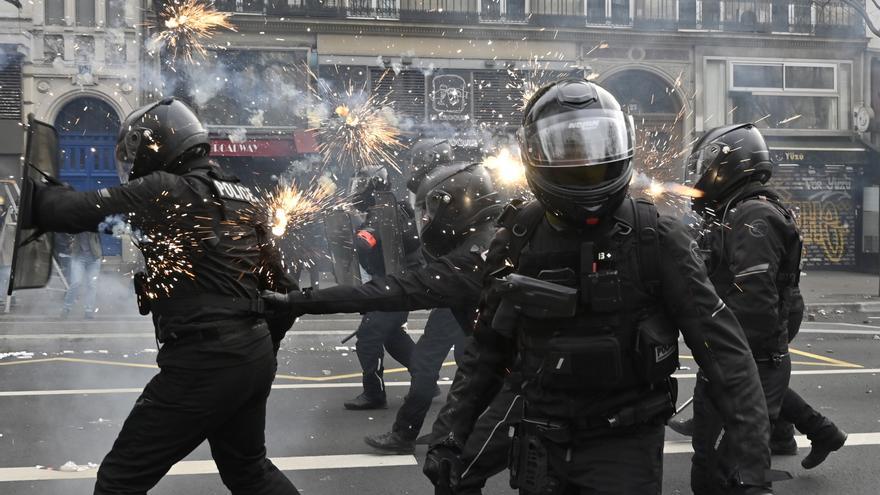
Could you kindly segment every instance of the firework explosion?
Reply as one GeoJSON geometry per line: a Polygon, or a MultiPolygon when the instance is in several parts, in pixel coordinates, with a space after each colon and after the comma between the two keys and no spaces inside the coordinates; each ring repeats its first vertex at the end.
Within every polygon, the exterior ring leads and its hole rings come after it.
{"type": "Polygon", "coordinates": [[[397,169],[395,153],[404,147],[399,138],[401,131],[393,124],[394,118],[389,107],[382,104],[375,96],[371,96],[360,104],[354,103],[352,92],[348,91],[346,101],[333,102],[334,111],[315,131],[318,137],[318,150],[321,154],[325,165],[335,162],[357,169],[364,167],[390,166],[397,169]]]}
{"type": "Polygon", "coordinates": [[[265,206],[273,235],[281,238],[288,230],[288,226],[300,227],[312,223],[320,213],[336,203],[333,188],[324,183],[317,183],[304,190],[299,189],[296,185],[280,186],[270,194],[265,206]]]}
{"type": "Polygon", "coordinates": [[[525,175],[525,168],[519,156],[518,150],[512,150],[509,148],[502,148],[501,150],[484,158],[482,162],[484,166],[492,172],[493,176],[498,183],[503,186],[525,186],[526,182],[525,175]]]}
{"type": "Polygon", "coordinates": [[[236,30],[229,20],[231,14],[217,12],[212,5],[204,3],[200,0],[178,0],[167,4],[161,13],[158,27],[163,30],[153,37],[156,42],[167,45],[171,50],[173,59],[177,58],[179,53],[187,61],[192,62],[194,52],[202,56],[207,55],[207,51],[201,40],[212,38],[215,31],[221,29],[236,30]]]}

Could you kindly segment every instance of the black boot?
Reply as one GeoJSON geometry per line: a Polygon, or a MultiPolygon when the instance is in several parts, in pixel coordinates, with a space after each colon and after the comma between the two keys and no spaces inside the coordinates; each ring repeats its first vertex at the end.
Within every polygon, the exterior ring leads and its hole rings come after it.
{"type": "Polygon", "coordinates": [[[825,431],[812,440],[812,445],[810,453],[802,460],[801,465],[806,469],[810,469],[814,468],[823,462],[831,452],[839,450],[844,444],[847,438],[848,434],[832,423],[825,431]]]}
{"type": "Polygon", "coordinates": [[[798,449],[797,444],[794,438],[794,426],[790,423],[781,419],[778,419],[772,423],[772,431],[769,443],[772,455],[787,456],[797,455],[798,449]]]}
{"type": "Polygon", "coordinates": [[[694,427],[693,424],[694,423],[693,419],[684,420],[678,419],[673,419],[668,422],[668,426],[674,431],[682,435],[690,437],[693,436],[694,427]]]}
{"type": "Polygon", "coordinates": [[[362,410],[383,409],[387,408],[387,401],[384,397],[378,398],[370,398],[364,392],[353,399],[345,402],[344,407],[349,410],[362,410]]]}
{"type": "Polygon", "coordinates": [[[413,454],[415,447],[415,441],[406,439],[394,431],[376,435],[369,435],[364,438],[366,444],[387,454],[413,454]]]}

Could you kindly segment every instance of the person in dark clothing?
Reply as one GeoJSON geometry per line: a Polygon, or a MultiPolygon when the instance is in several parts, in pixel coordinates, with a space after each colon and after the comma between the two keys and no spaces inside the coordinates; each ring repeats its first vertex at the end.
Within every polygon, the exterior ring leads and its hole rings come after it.
{"type": "Polygon", "coordinates": [[[278,252],[269,244],[253,192],[222,171],[207,155],[210,148],[208,134],[192,110],[179,100],[168,98],[138,109],[127,117],[120,130],[116,153],[123,185],[90,192],[77,192],[65,187],[43,187],[35,193],[35,226],[47,231],[74,233],[96,230],[101,223],[119,221],[109,215],[128,214],[147,268],[134,278],[142,315],[151,312],[160,348],[157,359],[160,370],[145,387],[98,471],[94,494],[146,494],[174,465],[207,439],[224,484],[236,495],[294,495],[300,492],[267,458],[264,435],[266,404],[276,369],[272,335],[282,336],[293,320],[263,318],[259,291],[266,288],[284,292],[297,288],[284,274],[278,252]]]}
{"type": "Polygon", "coordinates": [[[607,90],[581,79],[557,82],[539,89],[526,107],[519,139],[528,182],[538,201],[508,208],[487,254],[487,276],[478,323],[434,429],[450,432],[430,448],[423,470],[435,485],[454,485],[465,468],[459,456],[480,415],[504,383],[507,369],[519,374],[517,393],[521,398],[522,419],[517,426],[510,459],[512,486],[522,494],[661,493],[664,423],[674,409],[676,386],[670,376],[678,366],[677,340],[679,329],[711,380],[714,399],[723,413],[737,463],[728,478],[734,493],[771,494],[764,474],[769,465],[767,412],[756,368],[741,327],[711,286],[695,244],[679,221],[658,215],[652,204],[628,197],[634,147],[632,122],[607,90]]]}
{"type": "Polygon", "coordinates": [[[61,316],[63,318],[67,318],[78,296],[82,296],[82,303],[85,318],[90,319],[94,317],[97,288],[97,281],[100,274],[102,259],[102,249],[99,235],[94,232],[83,232],[73,235],[70,243],[69,286],[65,296],[61,316]]]}
{"type": "MultiPolygon", "coordinates": [[[[382,229],[380,223],[387,220],[380,218],[382,211],[377,210],[376,193],[390,194],[391,185],[385,169],[366,168],[358,171],[354,178],[350,200],[354,207],[368,216],[355,233],[354,244],[361,267],[372,278],[381,279],[386,277],[383,241],[395,243],[389,250],[402,254],[405,259],[400,261],[406,269],[413,269],[419,265],[419,249],[418,234],[413,211],[408,203],[392,201],[397,222],[389,222],[397,229],[382,229]],[[394,231],[395,238],[385,241],[379,233],[383,231],[394,231]]],[[[387,407],[387,403],[383,377],[385,349],[400,364],[409,369],[415,343],[406,331],[408,311],[370,311],[363,316],[356,333],[357,340],[356,351],[363,373],[363,392],[353,399],[344,403],[344,408],[352,410],[367,410],[387,407]]],[[[432,393],[437,385],[431,384],[427,393],[432,393]]]]}
{"type": "Polygon", "coordinates": [[[273,310],[289,317],[309,314],[365,312],[370,310],[393,311],[438,308],[431,312],[422,337],[418,342],[411,358],[410,371],[412,378],[411,389],[399,411],[391,432],[365,438],[367,444],[386,452],[412,452],[432,399],[443,360],[453,345],[458,357],[464,348],[465,331],[472,327],[484,262],[482,256],[494,231],[493,220],[501,209],[488,171],[478,164],[457,164],[438,167],[424,177],[418,187],[416,203],[422,219],[420,233],[425,264],[417,269],[371,281],[358,287],[340,286],[318,291],[293,292],[286,295],[267,294],[264,299],[273,310]],[[432,392],[415,395],[414,390],[432,392]]]}
{"type": "MultiPolygon", "coordinates": [[[[814,450],[804,461],[804,467],[813,467],[844,444],[847,435],[810,407],[789,386],[791,366],[788,344],[794,337],[803,317],[803,300],[798,287],[802,246],[802,238],[793,212],[786,208],[776,191],[766,185],[772,174],[770,153],[758,129],[752,124],[739,124],[709,130],[695,145],[688,162],[689,170],[700,178],[693,187],[704,194],[693,201],[694,211],[704,218],[704,233],[700,246],[706,255],[711,281],[721,297],[732,310],[745,331],[760,374],[770,419],[774,425],[776,438],[793,435],[783,424],[776,429],[780,417],[800,425],[813,441],[814,450]]],[[[714,406],[706,400],[705,379],[700,375],[694,392],[693,442],[695,450],[691,486],[702,493],[717,491],[719,466],[729,462],[724,456],[723,443],[716,451],[715,447],[722,425],[714,406]]],[[[673,429],[681,430],[681,423],[672,422],[673,429]]]]}

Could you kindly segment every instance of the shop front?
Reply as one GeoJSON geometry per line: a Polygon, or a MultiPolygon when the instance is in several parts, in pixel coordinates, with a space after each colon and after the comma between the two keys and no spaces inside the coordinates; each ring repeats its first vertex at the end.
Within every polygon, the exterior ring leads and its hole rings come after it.
{"type": "Polygon", "coordinates": [[[813,141],[768,139],[776,169],[772,181],[791,208],[795,209],[804,239],[804,268],[839,270],[866,270],[877,257],[877,219],[874,215],[873,230],[864,228],[864,200],[871,197],[871,181],[865,177],[870,155],[865,147],[848,139],[835,140],[819,139],[813,141]]]}

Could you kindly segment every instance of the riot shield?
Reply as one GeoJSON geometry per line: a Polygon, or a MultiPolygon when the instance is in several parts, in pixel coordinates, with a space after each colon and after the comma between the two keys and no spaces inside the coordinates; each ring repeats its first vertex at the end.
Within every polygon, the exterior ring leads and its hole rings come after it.
{"type": "Polygon", "coordinates": [[[324,218],[325,233],[333,263],[333,272],[337,283],[341,285],[361,285],[360,267],[354,245],[353,232],[351,218],[345,210],[335,209],[327,213],[324,218]]]}
{"type": "Polygon", "coordinates": [[[46,286],[51,275],[54,244],[52,235],[42,232],[33,225],[33,201],[35,189],[42,184],[61,184],[56,178],[58,174],[60,157],[57,132],[53,126],[36,120],[31,113],[28,117],[27,137],[22,175],[20,183],[21,190],[17,212],[14,244],[11,265],[11,269],[7,294],[11,295],[15,289],[38,288],[46,286]]]}
{"type": "Polygon", "coordinates": [[[371,207],[369,211],[381,242],[382,253],[386,275],[400,275],[405,270],[405,255],[402,240],[402,233],[397,210],[396,197],[390,192],[374,192],[375,206],[371,207]]]}

